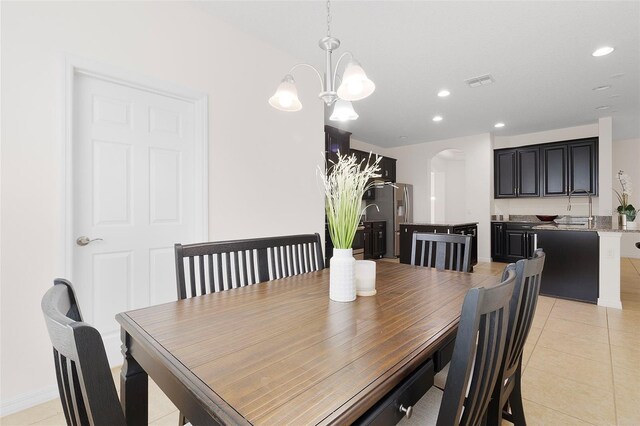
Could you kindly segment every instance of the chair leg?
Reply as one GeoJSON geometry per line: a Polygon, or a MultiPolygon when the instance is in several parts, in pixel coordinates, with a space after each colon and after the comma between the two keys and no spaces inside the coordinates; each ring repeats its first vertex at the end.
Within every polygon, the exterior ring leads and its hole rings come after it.
{"type": "Polygon", "coordinates": [[[514,378],[515,381],[513,390],[509,398],[508,402],[511,408],[511,412],[513,420],[514,426],[526,426],[526,422],[525,417],[522,400],[521,389],[521,362],[515,373],[514,378]]]}

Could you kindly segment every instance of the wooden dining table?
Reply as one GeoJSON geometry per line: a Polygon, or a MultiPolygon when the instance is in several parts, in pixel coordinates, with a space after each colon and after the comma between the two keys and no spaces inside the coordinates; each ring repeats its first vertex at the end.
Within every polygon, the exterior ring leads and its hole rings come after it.
{"type": "Polygon", "coordinates": [[[494,285],[499,278],[490,275],[444,271],[389,262],[377,262],[376,295],[346,303],[329,300],[329,269],[295,276],[122,313],[116,317],[122,329],[124,363],[121,375],[121,398],[128,425],[148,424],[148,376],[152,378],[193,425],[207,424],[276,425],[351,424],[369,416],[393,392],[426,363],[432,363],[445,344],[455,336],[463,299],[469,287],[494,285]]]}

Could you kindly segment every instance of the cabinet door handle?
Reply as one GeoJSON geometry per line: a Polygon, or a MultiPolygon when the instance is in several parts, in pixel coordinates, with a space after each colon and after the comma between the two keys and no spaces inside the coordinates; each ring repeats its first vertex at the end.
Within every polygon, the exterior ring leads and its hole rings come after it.
{"type": "Polygon", "coordinates": [[[413,413],[413,407],[411,406],[405,407],[401,404],[399,408],[399,411],[404,414],[404,416],[408,419],[410,419],[413,413]]]}

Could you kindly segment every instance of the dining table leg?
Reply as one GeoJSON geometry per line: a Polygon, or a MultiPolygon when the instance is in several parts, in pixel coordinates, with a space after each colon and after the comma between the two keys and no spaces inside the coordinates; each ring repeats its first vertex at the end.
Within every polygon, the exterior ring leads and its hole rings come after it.
{"type": "Polygon", "coordinates": [[[121,330],[122,348],[122,352],[124,359],[120,377],[121,396],[120,396],[122,408],[125,415],[126,421],[128,426],[141,425],[148,425],[148,376],[146,372],[139,364],[132,355],[130,350],[131,346],[131,336],[125,331],[121,330]]]}

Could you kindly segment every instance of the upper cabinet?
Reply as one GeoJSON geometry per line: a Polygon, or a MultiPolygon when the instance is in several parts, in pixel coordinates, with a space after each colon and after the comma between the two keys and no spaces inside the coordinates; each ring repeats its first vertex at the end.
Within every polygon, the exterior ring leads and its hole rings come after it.
{"type": "MultiPolygon", "coordinates": [[[[380,170],[379,172],[381,176],[379,179],[385,182],[396,182],[396,159],[388,157],[382,157],[379,164],[380,170]]],[[[350,151],[351,154],[356,156],[357,160],[364,165],[374,162],[376,158],[376,154],[358,150],[352,148],[350,151]]]]}
{"type": "Polygon", "coordinates": [[[598,195],[598,137],[505,149],[494,150],[494,198],[541,197],[567,196],[572,190],[585,190],[594,195],[598,195]]]}
{"type": "Polygon", "coordinates": [[[382,179],[387,182],[396,182],[396,161],[398,160],[388,157],[383,157],[380,163],[381,171],[380,171],[382,179]]]}
{"type": "Polygon", "coordinates": [[[566,196],[573,190],[585,190],[594,195],[598,195],[598,138],[589,138],[549,144],[541,145],[542,169],[541,167],[542,178],[543,196],[549,197],[558,196],[566,196]]]}
{"type": "Polygon", "coordinates": [[[338,162],[338,152],[342,155],[348,154],[350,151],[350,139],[351,133],[340,129],[325,125],[325,147],[327,168],[330,168],[332,164],[338,162]]]}
{"type": "Polygon", "coordinates": [[[568,191],[579,190],[585,190],[593,194],[598,194],[598,139],[595,138],[574,141],[568,144],[569,167],[568,191]]]}
{"type": "Polygon", "coordinates": [[[501,150],[494,150],[494,190],[495,198],[538,197],[540,193],[539,164],[539,150],[536,146],[501,150]]]}

